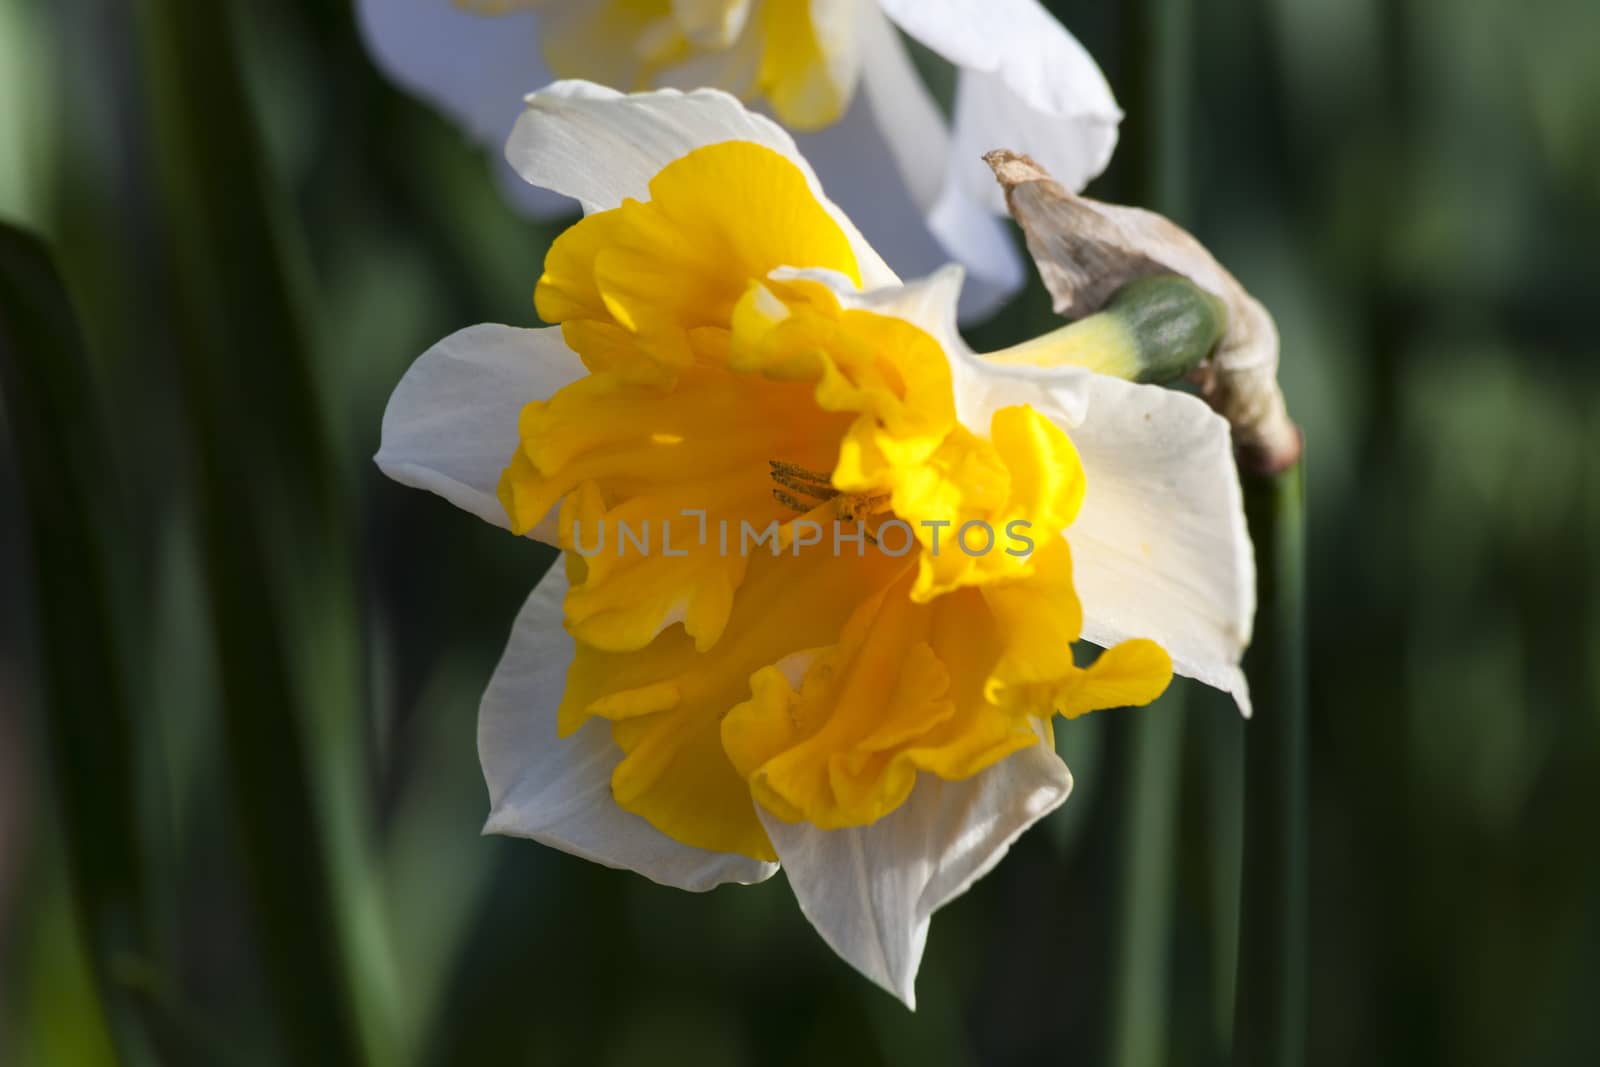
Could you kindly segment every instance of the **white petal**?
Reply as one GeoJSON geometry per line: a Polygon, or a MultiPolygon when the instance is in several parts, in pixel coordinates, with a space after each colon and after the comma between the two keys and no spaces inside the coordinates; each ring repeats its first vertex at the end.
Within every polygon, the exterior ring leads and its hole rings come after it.
{"type": "Polygon", "coordinates": [[[550,190],[527,184],[498,150],[505,137],[495,138],[494,149],[490,156],[496,182],[502,196],[515,210],[532,219],[544,221],[557,220],[568,217],[575,219],[580,213],[580,206],[572,199],[550,190]]]}
{"type": "Polygon", "coordinates": [[[673,89],[625,95],[584,81],[562,81],[529,96],[506,147],[507,158],[526,181],[578,199],[587,213],[614,208],[626,198],[648,200],[648,181],[666,165],[698,147],[737,139],[763,145],[785,155],[805,173],[813,190],[850,238],[866,286],[893,285],[898,279],[844,213],[825,196],[820,183],[788,134],[771,120],[747,110],[736,98],[717,90],[701,89],[686,94],[673,89]]]}
{"type": "Polygon", "coordinates": [[[870,97],[871,109],[879,124],[884,146],[892,157],[914,203],[925,212],[936,203],[945,183],[941,169],[928,166],[929,160],[945,155],[950,141],[948,123],[895,29],[876,5],[865,6],[858,22],[863,54],[862,89],[870,97]]]}
{"type": "Polygon", "coordinates": [[[762,818],[802,910],[831,948],[861,973],[915,1008],[914,979],[923,953],[932,914],[993,868],[1024,830],[1065,801],[1073,781],[1065,765],[1048,746],[1040,744],[1021,751],[967,780],[949,781],[921,773],[910,797],[899,809],[868,827],[823,832],[810,823],[786,823],[762,810],[762,818]]]}
{"type": "Polygon", "coordinates": [[[798,147],[814,165],[829,196],[862,226],[862,232],[901,276],[920,277],[955,259],[967,268],[968,282],[961,295],[960,313],[964,321],[978,321],[995,311],[1026,280],[1023,265],[1006,224],[965,196],[953,195],[944,168],[928,164],[944,155],[949,138],[944,118],[912,65],[902,42],[879,12],[867,7],[861,21],[865,58],[862,87],[839,122],[820,131],[796,136],[798,147]]]}
{"type": "Polygon", "coordinates": [[[959,182],[951,181],[927,215],[927,224],[948,259],[960,262],[967,270],[967,282],[961,296],[960,313],[962,322],[976,323],[994,313],[1026,283],[1026,273],[1009,229],[981,202],[970,196],[959,182]]]}
{"type": "MultiPolygon", "coordinates": [[[[1000,147],[1027,153],[1048,167],[1066,186],[1079,191],[1104,170],[1117,143],[1120,114],[1112,104],[1110,113],[1090,111],[1064,115],[1036,110],[1023,103],[1004,80],[992,75],[963,72],[958,81],[950,162],[954,178],[964,192],[988,210],[998,213],[1005,211],[1004,195],[982,155],[1000,147]]],[[[1085,54],[1084,60],[1103,84],[1098,71],[1085,54]]]]}
{"type": "Polygon", "coordinates": [[[1088,489],[1080,515],[1066,532],[1073,551],[1074,584],[1084,607],[1084,638],[1106,647],[1134,636],[1152,639],[1168,650],[1177,672],[1232,694],[1246,717],[1252,708],[1239,662],[1249,642],[1255,609],[1255,563],[1243,511],[1242,495],[1228,424],[1199,399],[1177,391],[1090,374],[1088,412],[1081,424],[1068,429],[1084,465],[1088,489]]]}
{"type": "Polygon", "coordinates": [[[572,212],[575,206],[567,198],[518,182],[498,155],[521,110],[525,94],[550,82],[552,77],[542,60],[536,15],[531,10],[490,17],[472,14],[449,0],[357,0],[358,21],[370,53],[391,81],[424,99],[467,130],[472,139],[495,151],[495,165],[509,199],[520,209],[540,219],[572,212]]]}
{"type": "Polygon", "coordinates": [[[1077,191],[1104,169],[1115,145],[1121,112],[1101,71],[1081,44],[1035,0],[879,0],[885,12],[910,35],[964,70],[958,82],[950,165],[967,192],[997,214],[1004,211],[1003,197],[980,157],[989,149],[1008,148],[1034,156],[1062,182],[1077,191]]]}
{"type": "Polygon", "coordinates": [[[1104,647],[1135,636],[1155,640],[1171,654],[1177,672],[1232,694],[1246,716],[1252,707],[1239,663],[1250,638],[1255,608],[1254,555],[1243,515],[1242,494],[1227,423],[1195,397],[1158,386],[1134,384],[1073,367],[1045,368],[995,365],[972,353],[956,331],[954,309],[962,275],[954,265],[926,279],[868,292],[854,292],[843,277],[820,271],[777,271],[774,276],[803,276],[828,284],[843,305],[902,318],[935,336],[951,360],[958,416],[972,433],[987,435],[995,409],[1027,403],[1066,429],[1080,453],[1088,486],[1083,508],[1067,534],[1073,549],[1074,582],[1084,607],[1084,638],[1104,647]]]}
{"type": "Polygon", "coordinates": [[[527,329],[485,323],[458,331],[433,346],[413,363],[391,396],[383,417],[380,448],[374,460],[387,476],[403,484],[433,492],[499,528],[510,526],[497,494],[498,480],[518,445],[518,417],[527,402],[546,398],[588,372],[562,340],[559,328],[527,329]]]}
{"type": "Polygon", "coordinates": [[[727,882],[751,884],[772,876],[778,865],[687,846],[670,839],[641,818],[616,806],[611,793],[611,774],[623,754],[611,740],[608,723],[593,720],[567,739],[557,739],[557,710],[575,645],[563,625],[562,602],[568,588],[560,561],[538,584],[519,614],[506,649],[483,698],[479,716],[478,748],[492,807],[484,832],[529,838],[603,865],[632,870],[664,885],[701,892],[727,882]]]}

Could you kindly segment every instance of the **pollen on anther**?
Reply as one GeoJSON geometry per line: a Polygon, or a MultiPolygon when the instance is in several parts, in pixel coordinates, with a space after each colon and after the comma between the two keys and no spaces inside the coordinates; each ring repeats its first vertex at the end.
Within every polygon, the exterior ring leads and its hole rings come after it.
{"type": "Polygon", "coordinates": [[[799,514],[804,514],[821,504],[839,496],[839,492],[830,483],[830,475],[813,471],[795,464],[772,459],[769,464],[773,481],[780,487],[772,491],[775,500],[799,514]]]}
{"type": "Polygon", "coordinates": [[[782,489],[773,489],[772,494],[775,500],[796,513],[803,515],[810,511],[816,504],[808,505],[782,489]]]}

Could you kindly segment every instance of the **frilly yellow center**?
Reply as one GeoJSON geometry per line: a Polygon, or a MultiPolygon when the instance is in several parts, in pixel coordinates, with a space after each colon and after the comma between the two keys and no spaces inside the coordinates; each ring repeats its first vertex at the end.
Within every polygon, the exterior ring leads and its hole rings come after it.
{"type": "Polygon", "coordinates": [[[628,92],[664,87],[713,86],[747,99],[765,98],[783,123],[798,130],[816,130],[835,122],[849,105],[860,72],[852,0],[545,0],[456,0],[457,6],[487,16],[532,9],[539,13],[541,42],[547,66],[560,78],[584,78],[628,92]]]}
{"type": "Polygon", "coordinates": [[[571,580],[564,616],[578,644],[559,715],[563,736],[593,717],[607,718],[624,757],[612,775],[615,800],[679,842],[771,860],[774,856],[755,804],[781,819],[832,828],[869,824],[906,801],[920,772],[963,779],[1050,735],[1050,716],[1152,701],[1171,679],[1168,656],[1148,640],[1123,643],[1082,669],[1072,659],[1082,622],[1064,532],[1084,500],[1084,473],[1068,435],[1026,405],[997,410],[983,437],[957,422],[949,360],[935,337],[904,319],[843,306],[818,270],[860,284],[852,244],[796,166],[764,146],[734,141],[697,149],[664,168],[650,184],[650,199],[589,216],[554,242],[535,296],[540,315],[558,324],[592,373],[524,411],[500,492],[516,532],[525,533],[554,510],[571,580]],[[858,541],[807,543],[806,525],[835,526],[860,531],[858,541]],[[965,551],[956,539],[965,525],[1000,535],[988,551],[965,551]],[[1032,551],[1006,536],[1020,522],[1032,551]],[[752,546],[744,531],[773,533],[752,546]]]}

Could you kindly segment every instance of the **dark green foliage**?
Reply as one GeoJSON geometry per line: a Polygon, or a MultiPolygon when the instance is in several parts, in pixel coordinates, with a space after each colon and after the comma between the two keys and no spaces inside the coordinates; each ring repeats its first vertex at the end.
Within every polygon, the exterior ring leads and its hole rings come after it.
{"type": "MultiPolygon", "coordinates": [[[[550,558],[429,496],[386,483],[369,464],[384,400],[411,358],[445,333],[480,320],[534,325],[531,295],[551,233],[505,208],[483,152],[371,68],[346,0],[0,1],[0,213],[44,235],[77,306],[79,327],[37,244],[6,230],[0,254],[6,446],[0,479],[0,737],[22,750],[1,775],[0,865],[0,1063],[59,1063],[101,1011],[128,1062],[973,1064],[1100,1063],[1155,1047],[1173,1065],[1228,1063],[1236,924],[1274,926],[1259,841],[1278,841],[1292,811],[1244,809],[1240,787],[1288,770],[1261,753],[1306,753],[1307,941],[1244,938],[1238,1017],[1259,1017],[1290,952],[1305,966],[1309,1063],[1398,1062],[1473,1067],[1591,1063],[1600,1049],[1600,857],[1588,822],[1600,803],[1600,338],[1591,315],[1600,209],[1600,7],[1588,0],[1232,0],[1174,5],[1052,4],[1104,67],[1127,113],[1117,160],[1089,194],[1157,207],[1193,231],[1278,316],[1290,407],[1307,434],[1304,736],[1271,740],[1276,684],[1257,682],[1258,720],[1242,725],[1226,700],[1190,685],[1171,706],[1062,724],[1077,779],[1070,803],[934,924],[913,1017],[842,965],[805,924],[784,884],[683,895],[522,842],[477,837],[486,805],[473,742],[476,703],[520,602],[550,558]],[[1171,798],[1133,795],[1142,768],[1177,765],[1171,798]],[[69,997],[76,938],[96,980],[93,1000],[69,997]],[[1181,715],[1174,742],[1138,715],[1181,715]],[[1171,881],[1160,892],[1130,893],[1138,871],[1171,881]],[[57,922],[69,885],[80,926],[57,922]],[[1171,839],[1165,863],[1136,846],[1171,839]],[[37,56],[21,90],[14,56],[37,56]]],[[[1036,284],[971,337],[993,350],[1057,325],[1036,284]]],[[[1266,599],[1258,655],[1281,633],[1266,599]]],[[[1255,503],[1299,499],[1284,485],[1251,492],[1255,503]]]]}

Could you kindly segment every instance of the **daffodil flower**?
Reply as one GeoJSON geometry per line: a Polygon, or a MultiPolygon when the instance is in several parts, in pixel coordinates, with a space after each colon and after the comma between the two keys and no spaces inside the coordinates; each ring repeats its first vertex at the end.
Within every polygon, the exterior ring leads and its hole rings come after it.
{"type": "MultiPolygon", "coordinates": [[[[359,0],[360,21],[373,54],[392,79],[432,102],[498,151],[527,93],[557,78],[585,78],[620,89],[717,87],[768,108],[793,131],[830,191],[899,272],[921,276],[954,259],[968,268],[961,308],[964,318],[987,314],[1023,283],[1025,268],[1001,222],[1004,204],[981,156],[997,146],[1028,152],[1075,191],[1101,172],[1111,156],[1121,115],[1104,77],[1083,47],[1035,0],[424,0],[359,0]],[[921,43],[958,69],[952,113],[948,120],[920,76],[898,31],[921,43]]],[[[564,202],[546,190],[534,191],[506,171],[516,201],[537,215],[560,211],[564,202]]]]}
{"type": "Polygon", "coordinates": [[[551,246],[535,298],[548,329],[474,325],[433,346],[405,375],[386,409],[378,464],[393,479],[437,493],[487,521],[565,550],[524,606],[481,706],[478,747],[493,804],[486,831],[522,836],[686,890],[763,880],[783,865],[804,914],[846,960],[909,1004],[931,914],[993,866],[1021,832],[1066,799],[1072,778],[1052,747],[1053,718],[1154,700],[1176,669],[1245,696],[1238,663],[1253,612],[1253,567],[1226,425],[1193,396],[1071,366],[1039,366],[1028,348],[995,359],[972,353],[954,328],[961,267],[903,284],[831,200],[785,131],[721,91],[621,93],[568,81],[531,96],[510,140],[508,158],[528,181],[580,200],[587,215],[551,246]],[[1080,636],[1106,648],[1088,663],[1073,656],[1080,636]]]}

